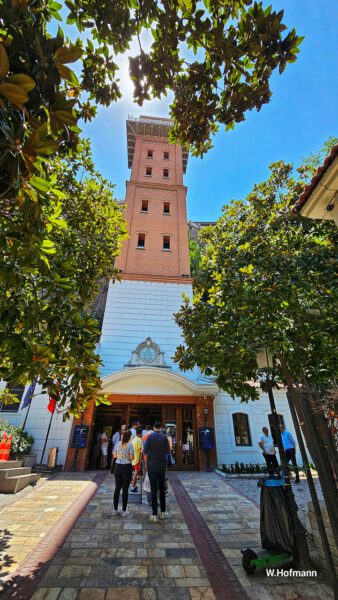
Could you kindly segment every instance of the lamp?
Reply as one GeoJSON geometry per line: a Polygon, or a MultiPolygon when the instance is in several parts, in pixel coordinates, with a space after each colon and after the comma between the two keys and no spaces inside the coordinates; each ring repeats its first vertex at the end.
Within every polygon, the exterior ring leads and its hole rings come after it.
{"type": "Polygon", "coordinates": [[[258,368],[259,369],[267,369],[272,367],[273,363],[273,358],[271,350],[267,347],[263,346],[265,347],[261,347],[256,350],[256,360],[258,368]]]}

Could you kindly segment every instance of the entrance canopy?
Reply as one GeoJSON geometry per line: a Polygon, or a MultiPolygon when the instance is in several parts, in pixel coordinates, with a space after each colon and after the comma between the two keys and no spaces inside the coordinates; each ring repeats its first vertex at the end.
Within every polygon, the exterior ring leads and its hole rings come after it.
{"type": "Polygon", "coordinates": [[[177,373],[154,367],[138,367],[121,370],[103,378],[102,392],[106,394],[124,394],[157,395],[202,396],[211,396],[216,395],[219,389],[217,385],[213,383],[196,383],[177,373]]]}

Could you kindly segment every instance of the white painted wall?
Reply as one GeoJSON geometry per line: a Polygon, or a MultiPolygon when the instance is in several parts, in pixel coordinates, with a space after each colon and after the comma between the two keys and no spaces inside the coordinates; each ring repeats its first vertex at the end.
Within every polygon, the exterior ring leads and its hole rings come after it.
{"type": "MultiPolygon", "coordinates": [[[[114,284],[110,283],[102,329],[102,334],[99,347],[99,352],[104,364],[102,371],[102,377],[124,368],[131,358],[133,350],[149,336],[159,346],[164,355],[165,363],[170,366],[172,371],[180,372],[178,366],[172,360],[176,347],[180,344],[182,339],[180,331],[173,318],[173,313],[177,312],[182,304],[182,293],[192,298],[192,284],[183,284],[141,281],[124,280],[114,284]]],[[[183,374],[193,380],[197,379],[198,369],[183,374]]]]}
{"type": "MultiPolygon", "coordinates": [[[[37,386],[35,391],[36,395],[34,395],[28,417],[25,429],[33,436],[35,440],[32,451],[37,453],[37,462],[40,462],[43,447],[51,414],[47,409],[49,399],[47,395],[38,393],[42,389],[37,386]]],[[[55,412],[53,418],[43,463],[47,463],[48,455],[48,449],[54,447],[59,447],[58,458],[58,464],[64,464],[69,443],[72,421],[71,419],[63,423],[62,415],[55,412]]],[[[21,404],[18,413],[12,413],[0,411],[0,417],[4,418],[11,424],[17,426],[21,426],[25,418],[27,412],[27,408],[21,409],[21,404]]],[[[23,399],[28,388],[27,385],[23,397],[23,399]]],[[[1,387],[4,389],[4,382],[1,387]]]]}
{"type": "MultiPolygon", "coordinates": [[[[251,463],[265,463],[262,453],[258,445],[259,438],[262,432],[262,427],[267,426],[270,430],[268,416],[271,411],[267,394],[261,392],[259,400],[247,403],[241,403],[239,399],[233,400],[229,395],[224,392],[219,392],[215,398],[214,407],[215,427],[218,462],[220,464],[232,464],[236,462],[251,463]],[[234,432],[232,415],[237,412],[247,413],[248,417],[252,446],[236,446],[234,432]]],[[[296,435],[293,427],[292,420],[285,391],[274,391],[275,400],[278,414],[283,415],[286,428],[290,431],[296,442],[297,440],[296,435]]],[[[299,464],[303,463],[302,462],[299,451],[297,457],[299,464]]]]}

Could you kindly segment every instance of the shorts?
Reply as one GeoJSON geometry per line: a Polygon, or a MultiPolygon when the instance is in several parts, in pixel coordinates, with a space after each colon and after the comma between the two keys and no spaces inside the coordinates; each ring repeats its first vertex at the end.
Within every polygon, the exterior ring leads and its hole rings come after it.
{"type": "Polygon", "coordinates": [[[108,447],[101,447],[101,453],[103,456],[107,456],[108,454],[108,447]]]}
{"type": "Polygon", "coordinates": [[[139,471],[140,469],[140,464],[138,463],[134,465],[133,464],[133,468],[135,473],[139,471]]]}

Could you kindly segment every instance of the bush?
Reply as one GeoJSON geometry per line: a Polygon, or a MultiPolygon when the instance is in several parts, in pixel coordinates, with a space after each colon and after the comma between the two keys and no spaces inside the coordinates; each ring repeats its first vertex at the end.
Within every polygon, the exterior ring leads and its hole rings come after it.
{"type": "Polygon", "coordinates": [[[265,464],[258,464],[260,463],[254,464],[246,464],[237,462],[234,464],[227,465],[223,464],[219,467],[224,473],[229,474],[248,474],[263,473],[267,473],[267,469],[265,464]]]}
{"type": "Polygon", "coordinates": [[[8,423],[6,419],[0,416],[0,438],[5,432],[8,435],[12,435],[12,440],[10,452],[10,459],[17,458],[21,458],[25,455],[29,454],[32,446],[34,442],[33,436],[27,432],[25,432],[21,435],[22,426],[14,426],[8,423]]]}

